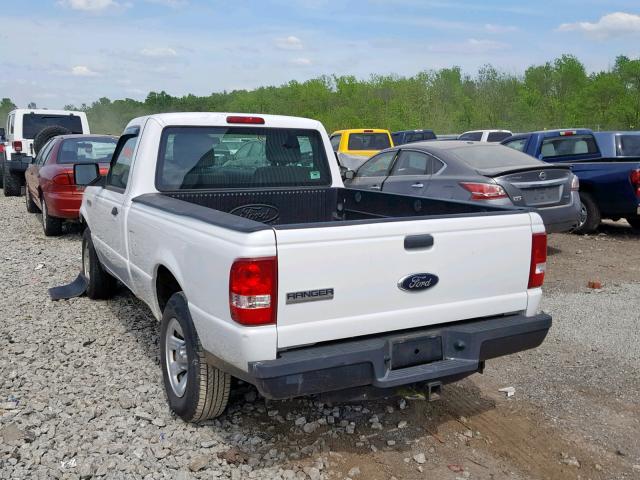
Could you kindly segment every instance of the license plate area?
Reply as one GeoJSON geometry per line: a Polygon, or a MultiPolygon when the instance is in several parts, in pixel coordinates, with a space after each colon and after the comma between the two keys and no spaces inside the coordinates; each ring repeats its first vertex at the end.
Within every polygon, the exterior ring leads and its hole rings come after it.
{"type": "Polygon", "coordinates": [[[553,186],[555,187],[531,188],[523,189],[525,200],[527,205],[538,205],[542,204],[555,203],[560,201],[561,190],[559,186],[553,186]]]}
{"type": "Polygon", "coordinates": [[[395,339],[390,341],[391,359],[391,370],[406,368],[442,360],[443,356],[442,349],[442,336],[431,335],[417,337],[406,337],[395,339]]]}

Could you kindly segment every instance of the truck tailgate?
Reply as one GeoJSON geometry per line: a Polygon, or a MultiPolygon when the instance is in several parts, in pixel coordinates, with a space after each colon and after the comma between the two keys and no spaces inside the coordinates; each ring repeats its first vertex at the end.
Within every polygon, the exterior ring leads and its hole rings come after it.
{"type": "Polygon", "coordinates": [[[387,221],[320,228],[275,228],[278,260],[278,311],[277,318],[278,348],[286,348],[326,341],[526,310],[527,306],[527,287],[529,274],[532,236],[531,216],[527,213],[506,213],[491,215],[387,221]],[[402,279],[417,272],[431,274],[431,287],[417,291],[405,291],[398,287],[402,279]],[[419,236],[419,241],[427,239],[426,234],[432,237],[434,244],[413,249],[405,247],[405,237],[419,236]]]}

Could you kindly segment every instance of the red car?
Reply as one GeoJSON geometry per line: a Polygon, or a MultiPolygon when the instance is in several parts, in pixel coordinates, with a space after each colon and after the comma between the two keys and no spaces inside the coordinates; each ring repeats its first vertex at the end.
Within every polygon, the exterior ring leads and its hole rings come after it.
{"type": "Polygon", "coordinates": [[[79,213],[84,187],[74,185],[73,165],[80,163],[99,163],[102,175],[106,175],[112,155],[117,143],[117,137],[104,135],[75,135],[55,136],[44,145],[25,172],[25,191],[27,212],[33,213],[42,212],[43,229],[46,236],[62,235],[62,225],[65,220],[78,221],[79,213]]]}

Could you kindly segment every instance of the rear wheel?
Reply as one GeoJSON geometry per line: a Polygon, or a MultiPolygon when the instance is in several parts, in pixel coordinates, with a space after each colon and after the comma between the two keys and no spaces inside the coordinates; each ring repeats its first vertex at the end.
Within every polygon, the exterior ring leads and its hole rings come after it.
{"type": "Polygon", "coordinates": [[[21,192],[21,182],[19,176],[9,171],[7,166],[7,162],[5,160],[4,167],[3,177],[4,187],[4,195],[8,197],[9,196],[19,196],[21,192]]]}
{"type": "Polygon", "coordinates": [[[228,403],[231,381],[230,375],[206,363],[204,352],[191,318],[184,293],[179,292],[172,295],[164,309],[161,325],[160,343],[163,378],[167,400],[171,409],[186,422],[199,422],[216,417],[223,413],[228,403]]]}
{"type": "Polygon", "coordinates": [[[82,237],[82,272],[87,282],[87,296],[92,299],[107,299],[112,297],[116,291],[117,283],[116,279],[103,269],[96,252],[91,237],[91,233],[89,228],[85,228],[82,237]]]}
{"type": "Polygon", "coordinates": [[[26,209],[28,213],[36,213],[39,211],[37,205],[33,200],[29,190],[26,186],[25,189],[26,209]]]}
{"type": "Polygon", "coordinates": [[[50,216],[48,210],[45,198],[43,197],[41,203],[42,221],[43,229],[45,236],[60,236],[62,233],[62,226],[63,220],[59,218],[50,216]]]}
{"type": "Polygon", "coordinates": [[[630,224],[633,229],[640,230],[640,216],[633,216],[631,217],[626,217],[627,222],[630,224]]]}
{"type": "Polygon", "coordinates": [[[595,232],[599,226],[601,221],[601,214],[598,207],[590,194],[584,192],[580,192],[580,197],[581,205],[578,225],[573,232],[580,234],[586,234],[595,232]]]}

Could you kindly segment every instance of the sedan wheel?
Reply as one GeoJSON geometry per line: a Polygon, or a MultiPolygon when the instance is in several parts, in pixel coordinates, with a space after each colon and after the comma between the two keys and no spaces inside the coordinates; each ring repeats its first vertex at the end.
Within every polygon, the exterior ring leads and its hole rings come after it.
{"type": "Polygon", "coordinates": [[[46,236],[58,236],[62,234],[62,219],[53,217],[50,216],[48,210],[46,202],[44,195],[41,202],[42,219],[43,229],[46,236]]]}

